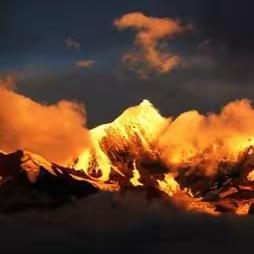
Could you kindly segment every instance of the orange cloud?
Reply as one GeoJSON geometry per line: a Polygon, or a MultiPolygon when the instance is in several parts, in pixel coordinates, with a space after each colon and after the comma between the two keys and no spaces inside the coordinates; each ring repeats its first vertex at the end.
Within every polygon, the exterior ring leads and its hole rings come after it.
{"type": "Polygon", "coordinates": [[[76,63],[76,66],[80,68],[84,68],[84,69],[92,67],[95,63],[94,60],[88,59],[83,59],[85,60],[81,60],[76,63]]]}
{"type": "Polygon", "coordinates": [[[169,72],[176,67],[180,60],[178,56],[169,54],[163,50],[162,40],[173,36],[184,31],[186,29],[178,21],[168,18],[159,18],[149,17],[139,12],[129,13],[114,21],[114,25],[120,30],[131,28],[137,31],[134,43],[136,47],[136,51],[129,53],[124,55],[123,60],[128,63],[130,67],[136,71],[143,77],[147,77],[150,73],[155,71],[161,73],[165,73],[169,72]]]}
{"type": "Polygon", "coordinates": [[[1,121],[0,128],[0,151],[9,152],[18,149],[24,149],[43,156],[49,160],[57,163],[64,164],[68,163],[77,157],[89,143],[88,132],[84,125],[85,125],[85,112],[83,106],[69,101],[61,101],[52,105],[41,104],[19,94],[6,88],[6,84],[2,81],[0,88],[0,117],[1,121]]]}

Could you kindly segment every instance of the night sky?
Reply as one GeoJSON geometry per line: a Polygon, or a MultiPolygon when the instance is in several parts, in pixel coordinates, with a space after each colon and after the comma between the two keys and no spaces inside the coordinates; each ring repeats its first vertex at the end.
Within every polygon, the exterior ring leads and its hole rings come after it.
{"type": "Polygon", "coordinates": [[[137,104],[147,97],[165,115],[175,115],[181,112],[195,108],[202,112],[217,111],[227,102],[245,97],[254,100],[254,89],[253,85],[254,77],[253,67],[254,45],[254,36],[253,1],[215,0],[142,0],[135,1],[127,0],[118,1],[112,0],[71,0],[45,0],[41,1],[17,0],[1,0],[0,5],[0,77],[9,74],[15,75],[16,79],[18,92],[41,102],[50,103],[65,99],[83,102],[87,109],[89,127],[113,120],[124,108],[137,104]],[[181,57],[182,61],[176,68],[166,73],[159,73],[155,71],[145,78],[126,66],[122,59],[123,55],[131,51],[134,47],[135,29],[118,30],[113,24],[115,20],[131,12],[140,12],[149,17],[166,18],[175,19],[192,28],[171,38],[164,38],[163,42],[170,53],[181,57]]]}

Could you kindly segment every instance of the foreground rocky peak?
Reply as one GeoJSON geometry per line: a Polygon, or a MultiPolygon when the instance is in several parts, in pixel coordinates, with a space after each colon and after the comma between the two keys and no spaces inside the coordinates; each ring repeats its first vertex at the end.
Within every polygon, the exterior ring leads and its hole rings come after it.
{"type": "Polygon", "coordinates": [[[8,154],[0,153],[0,212],[17,212],[28,209],[38,209],[56,207],[70,201],[74,197],[83,197],[97,192],[99,190],[86,180],[84,176],[82,181],[75,180],[71,175],[71,169],[67,169],[49,162],[40,156],[26,151],[21,150],[8,154]]]}

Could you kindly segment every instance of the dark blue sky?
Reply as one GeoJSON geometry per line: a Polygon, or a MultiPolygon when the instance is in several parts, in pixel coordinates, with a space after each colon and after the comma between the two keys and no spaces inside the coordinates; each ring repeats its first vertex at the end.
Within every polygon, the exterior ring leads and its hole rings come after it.
{"type": "Polygon", "coordinates": [[[90,126],[114,119],[125,107],[139,103],[142,99],[147,98],[157,106],[164,114],[173,115],[185,110],[196,108],[202,111],[208,111],[217,110],[228,101],[244,97],[254,99],[253,75],[254,35],[253,3],[249,0],[238,1],[200,0],[140,0],[136,1],[128,0],[117,1],[113,0],[71,0],[45,0],[41,1],[17,0],[2,0],[0,4],[0,75],[15,72],[17,76],[18,92],[37,100],[50,103],[63,98],[85,102],[90,126]],[[193,31],[182,35],[169,42],[170,51],[182,57],[184,63],[170,73],[162,75],[154,75],[145,80],[126,68],[121,60],[122,55],[132,49],[135,31],[118,31],[112,24],[115,19],[133,11],[140,11],[147,15],[157,17],[167,17],[180,19],[184,24],[193,24],[193,31]],[[76,68],[75,63],[82,59],[92,59],[96,62],[91,68],[85,69],[76,68]],[[67,48],[64,42],[67,38],[71,38],[81,44],[81,49],[67,48]]]}

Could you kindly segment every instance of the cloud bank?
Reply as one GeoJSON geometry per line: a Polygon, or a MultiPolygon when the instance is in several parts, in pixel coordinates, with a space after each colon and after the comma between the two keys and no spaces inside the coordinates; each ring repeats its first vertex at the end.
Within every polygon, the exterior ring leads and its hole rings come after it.
{"type": "Polygon", "coordinates": [[[88,144],[88,132],[85,126],[86,121],[85,116],[85,111],[83,105],[64,100],[51,105],[42,104],[34,101],[7,88],[11,84],[12,76],[1,82],[0,91],[0,150],[7,152],[19,149],[24,149],[41,155],[53,162],[64,164],[69,162],[77,156],[88,144]]]}

